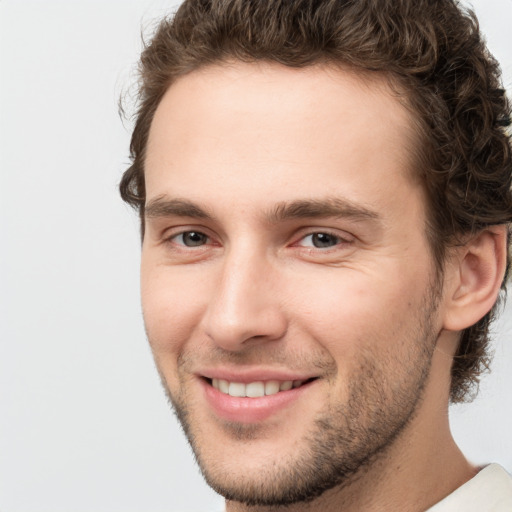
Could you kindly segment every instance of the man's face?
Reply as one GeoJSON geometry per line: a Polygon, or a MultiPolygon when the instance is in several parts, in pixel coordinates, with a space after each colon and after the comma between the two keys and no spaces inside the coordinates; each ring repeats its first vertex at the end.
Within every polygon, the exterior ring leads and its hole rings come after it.
{"type": "Polygon", "coordinates": [[[432,356],[440,326],[434,268],[425,235],[425,203],[422,191],[410,176],[411,121],[406,110],[388,90],[383,79],[363,79],[347,71],[313,67],[295,71],[278,65],[237,63],[198,70],[182,78],[169,89],[156,112],[149,139],[146,163],[147,211],[142,257],[142,302],[147,332],[159,371],[209,483],[228,498],[254,504],[282,504],[309,498],[346,481],[386,453],[419,414],[429,387],[432,356]]]}

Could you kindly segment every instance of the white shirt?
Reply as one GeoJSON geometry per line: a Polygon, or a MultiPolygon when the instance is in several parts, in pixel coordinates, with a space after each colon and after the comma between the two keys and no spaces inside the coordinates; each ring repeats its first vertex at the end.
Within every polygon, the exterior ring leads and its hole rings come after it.
{"type": "Polygon", "coordinates": [[[428,512],[512,512],[512,478],[499,464],[491,464],[483,469],[474,477],[441,501],[426,511],[428,512]]]}

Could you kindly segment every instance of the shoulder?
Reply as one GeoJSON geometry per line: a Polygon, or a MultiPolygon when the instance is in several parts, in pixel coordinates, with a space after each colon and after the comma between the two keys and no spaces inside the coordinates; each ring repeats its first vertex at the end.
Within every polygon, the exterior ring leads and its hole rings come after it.
{"type": "Polygon", "coordinates": [[[490,464],[484,468],[473,478],[457,489],[451,494],[428,510],[427,512],[452,512],[464,510],[466,512],[508,512],[512,511],[512,477],[504,468],[497,464],[490,464]]]}

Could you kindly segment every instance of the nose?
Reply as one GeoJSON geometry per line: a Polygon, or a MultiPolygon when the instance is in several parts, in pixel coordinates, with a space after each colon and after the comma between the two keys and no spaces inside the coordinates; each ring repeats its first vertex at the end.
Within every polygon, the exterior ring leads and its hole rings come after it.
{"type": "Polygon", "coordinates": [[[215,281],[215,286],[203,319],[203,327],[206,334],[217,346],[229,351],[239,351],[250,345],[282,339],[287,329],[287,319],[280,300],[279,288],[282,283],[278,277],[278,272],[264,256],[255,254],[250,249],[246,251],[233,251],[222,261],[218,277],[215,281]]]}

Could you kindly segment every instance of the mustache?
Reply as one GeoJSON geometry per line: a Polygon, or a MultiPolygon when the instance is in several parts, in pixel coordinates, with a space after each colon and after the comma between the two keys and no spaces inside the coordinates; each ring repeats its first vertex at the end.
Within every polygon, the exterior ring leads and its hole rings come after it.
{"type": "Polygon", "coordinates": [[[334,375],[337,371],[337,366],[331,355],[325,350],[317,348],[306,350],[295,347],[291,348],[281,344],[272,345],[270,340],[268,343],[248,345],[241,350],[235,351],[228,351],[215,345],[204,344],[192,349],[184,348],[178,357],[178,369],[187,372],[193,372],[195,368],[207,366],[226,366],[247,367],[260,366],[282,368],[298,372],[316,370],[323,375],[334,375]]]}

